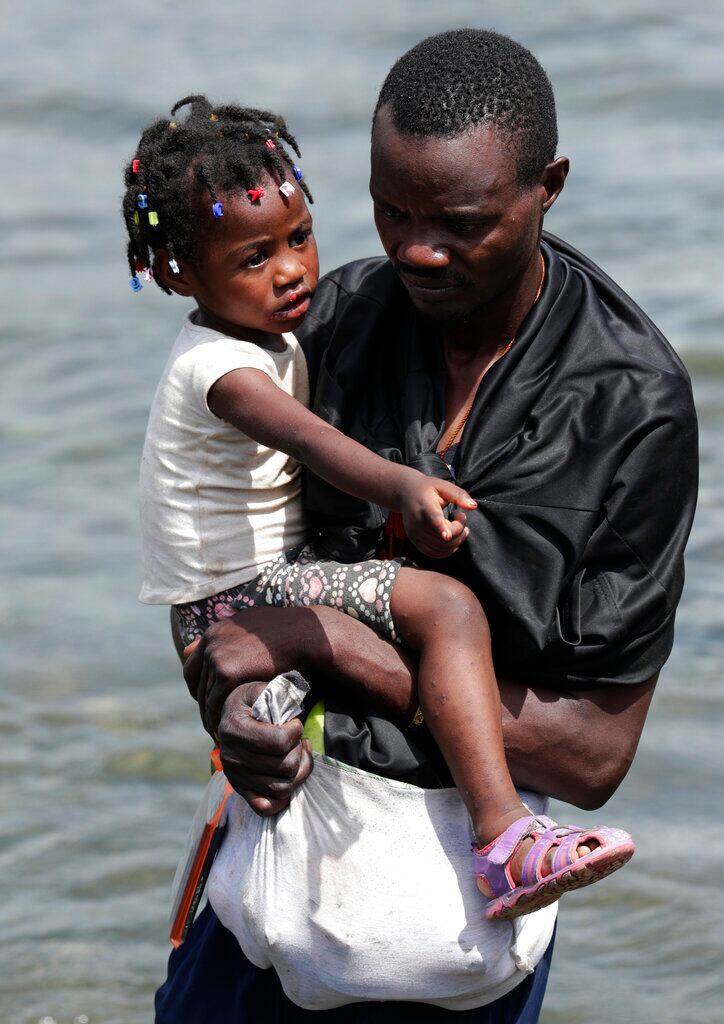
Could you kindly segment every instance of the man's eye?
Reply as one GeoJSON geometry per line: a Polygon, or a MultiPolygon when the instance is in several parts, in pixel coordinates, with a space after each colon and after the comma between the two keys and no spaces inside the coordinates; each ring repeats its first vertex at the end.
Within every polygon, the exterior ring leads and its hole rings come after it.
{"type": "Polygon", "coordinates": [[[454,232],[462,235],[465,234],[471,234],[482,227],[480,221],[471,221],[452,219],[447,221],[447,226],[454,232]]]}
{"type": "Polygon", "coordinates": [[[445,223],[448,229],[455,234],[462,236],[479,234],[482,235],[488,232],[492,227],[495,221],[491,218],[479,218],[475,219],[455,218],[448,218],[445,223]]]}

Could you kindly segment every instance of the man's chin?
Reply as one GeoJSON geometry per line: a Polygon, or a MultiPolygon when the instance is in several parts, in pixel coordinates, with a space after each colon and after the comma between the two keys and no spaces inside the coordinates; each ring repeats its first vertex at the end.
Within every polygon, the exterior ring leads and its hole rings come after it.
{"type": "Polygon", "coordinates": [[[438,299],[430,301],[408,292],[412,303],[418,313],[427,319],[437,322],[452,322],[466,319],[473,315],[478,305],[464,300],[460,295],[452,296],[444,300],[438,299]]]}

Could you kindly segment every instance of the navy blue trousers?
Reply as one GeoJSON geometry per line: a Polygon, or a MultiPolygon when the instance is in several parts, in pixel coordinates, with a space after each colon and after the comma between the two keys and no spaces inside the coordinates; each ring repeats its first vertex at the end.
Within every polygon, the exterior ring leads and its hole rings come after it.
{"type": "Polygon", "coordinates": [[[233,935],[221,924],[208,904],[192,926],[184,944],[170,955],[167,979],[156,994],[156,1024],[277,1024],[312,1024],[315,1017],[326,1024],[401,1024],[406,1021],[424,1024],[453,1021],[463,1024],[537,1024],[546,987],[554,939],[533,974],[529,975],[509,994],[484,1007],[465,1011],[450,1011],[421,1003],[403,1002],[357,1003],[326,1011],[307,1011],[296,1006],[285,996],[275,970],[259,970],[246,959],[233,935]]]}

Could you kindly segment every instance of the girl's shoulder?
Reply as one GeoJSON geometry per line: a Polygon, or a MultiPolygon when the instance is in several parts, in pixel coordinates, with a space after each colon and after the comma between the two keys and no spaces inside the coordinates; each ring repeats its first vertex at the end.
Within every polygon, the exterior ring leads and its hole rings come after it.
{"type": "Polygon", "coordinates": [[[298,363],[304,358],[301,348],[293,334],[283,334],[284,345],[277,351],[246,340],[235,338],[194,322],[187,317],[176,339],[163,374],[160,390],[175,397],[177,403],[186,406],[190,403],[189,414],[195,408],[200,415],[209,415],[207,396],[212,386],[224,375],[235,370],[250,369],[263,371],[280,387],[285,380],[291,387],[301,371],[298,363]]]}
{"type": "Polygon", "coordinates": [[[184,322],[174,343],[168,365],[182,372],[190,372],[198,364],[212,366],[217,363],[226,365],[229,361],[238,362],[239,366],[268,370],[298,345],[293,336],[284,335],[285,343],[283,349],[278,352],[253,342],[233,337],[202,325],[196,324],[189,315],[184,322]]]}

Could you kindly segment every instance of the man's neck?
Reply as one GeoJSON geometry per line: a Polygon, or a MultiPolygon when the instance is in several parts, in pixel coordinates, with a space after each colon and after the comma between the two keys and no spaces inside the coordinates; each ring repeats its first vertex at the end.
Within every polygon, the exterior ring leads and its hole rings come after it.
{"type": "Polygon", "coordinates": [[[542,285],[542,257],[537,249],[526,270],[488,304],[480,307],[468,317],[443,325],[441,333],[448,365],[465,365],[491,362],[504,351],[516,337],[520,326],[537,299],[542,285]]]}

